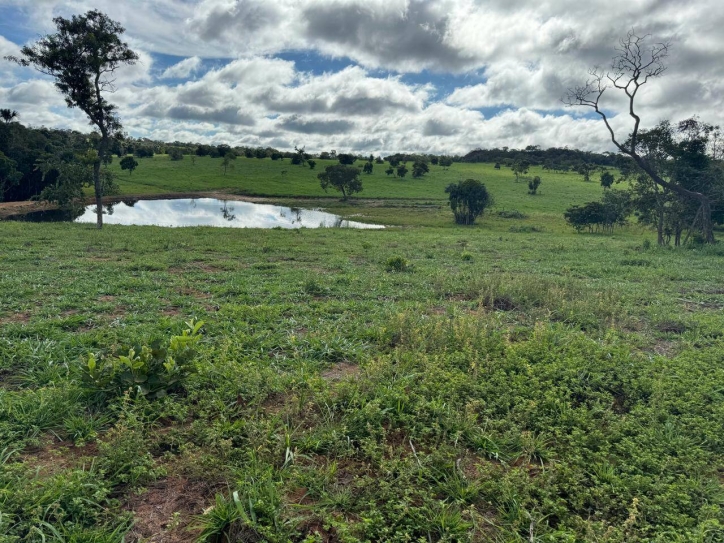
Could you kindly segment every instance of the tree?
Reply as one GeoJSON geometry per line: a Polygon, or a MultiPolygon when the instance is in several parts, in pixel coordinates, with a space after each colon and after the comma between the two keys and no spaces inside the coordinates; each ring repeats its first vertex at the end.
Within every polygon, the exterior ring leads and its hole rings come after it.
{"type": "Polygon", "coordinates": [[[365,163],[363,167],[363,172],[366,174],[372,174],[373,172],[373,162],[369,161],[365,163]]]}
{"type": "Polygon", "coordinates": [[[398,166],[396,170],[397,176],[401,178],[404,178],[408,172],[409,171],[405,164],[403,163],[398,166]]]}
{"type": "Polygon", "coordinates": [[[388,176],[393,175],[395,172],[394,168],[391,166],[385,170],[385,174],[388,176]]]}
{"type": "Polygon", "coordinates": [[[96,201],[97,227],[102,228],[103,216],[102,204],[103,188],[101,177],[101,164],[108,162],[111,139],[121,131],[122,126],[115,112],[116,108],[103,94],[116,91],[112,77],[119,66],[135,64],[139,57],[120,38],[126,29],[99,11],[92,10],[83,15],[73,16],[70,20],[59,16],[53,19],[57,32],[43,37],[33,45],[21,48],[21,58],[7,57],[22,66],[30,66],[55,79],[55,86],[64,95],[68,107],[78,108],[86,114],[90,122],[101,134],[97,147],[97,157],[93,165],[93,180],[96,201]]]}
{"type": "Polygon", "coordinates": [[[168,154],[170,158],[170,160],[175,161],[179,161],[183,160],[184,156],[182,150],[178,148],[170,148],[168,152],[168,154]]]}
{"type": "Polygon", "coordinates": [[[360,170],[356,167],[342,164],[337,165],[327,166],[324,171],[317,176],[320,181],[321,186],[325,192],[331,187],[338,191],[342,192],[344,201],[351,195],[362,191],[362,183],[359,177],[360,170]]]}
{"type": "Polygon", "coordinates": [[[650,35],[639,36],[632,30],[619,42],[618,53],[613,59],[610,70],[606,71],[596,68],[589,71],[590,79],[583,85],[569,89],[564,101],[567,105],[589,107],[602,119],[613,143],[620,152],[632,158],[638,167],[660,188],[673,192],[682,199],[698,204],[700,220],[700,230],[706,243],[714,243],[711,198],[698,190],[690,190],[667,178],[644,155],[640,146],[641,118],[637,112],[637,99],[640,89],[651,80],[660,77],[666,70],[665,61],[669,54],[670,42],[650,43],[650,35]],[[632,122],[632,127],[627,139],[623,140],[616,135],[602,104],[602,99],[606,91],[611,88],[625,94],[628,112],[632,122]]]}
{"type": "Polygon", "coordinates": [[[229,167],[233,167],[232,161],[235,161],[237,157],[235,152],[229,151],[224,154],[222,161],[222,165],[224,169],[224,174],[225,176],[229,167]]]}
{"type": "Polygon", "coordinates": [[[14,110],[6,109],[0,109],[0,117],[6,124],[10,124],[14,119],[18,118],[18,112],[14,110]]]}
{"type": "Polygon", "coordinates": [[[120,160],[120,166],[122,170],[129,170],[129,176],[132,175],[132,171],[133,171],[138,167],[139,163],[131,156],[127,156],[120,160]]]}
{"type": "Polygon", "coordinates": [[[517,159],[519,160],[514,161],[511,167],[512,170],[515,175],[516,181],[517,183],[519,180],[519,176],[528,173],[530,167],[530,163],[526,160],[517,159]]]}
{"type": "Polygon", "coordinates": [[[308,165],[310,170],[311,170],[315,169],[316,165],[316,161],[312,159],[307,160],[307,162],[308,165]]]}
{"type": "Polygon", "coordinates": [[[295,152],[291,159],[291,165],[304,165],[306,161],[305,148],[299,148],[295,146],[295,152]]]}
{"type": "MultiPolygon", "coordinates": [[[[341,165],[352,165],[357,159],[356,155],[350,154],[346,154],[342,153],[338,155],[336,155],[338,159],[338,160],[341,165]]],[[[334,150],[333,153],[334,155],[334,150]]]]}
{"type": "Polygon", "coordinates": [[[446,156],[442,157],[440,157],[439,161],[439,165],[445,169],[449,168],[453,163],[453,161],[452,157],[446,156]]]}
{"type": "Polygon", "coordinates": [[[539,187],[541,183],[541,179],[539,176],[535,176],[534,178],[528,181],[528,193],[531,195],[536,195],[539,187]]]}
{"type": "Polygon", "coordinates": [[[430,160],[432,165],[438,165],[439,161],[439,158],[436,156],[432,156],[430,160]]]}
{"type": "Polygon", "coordinates": [[[419,178],[423,176],[429,172],[429,166],[424,161],[418,160],[413,165],[412,174],[414,178],[419,178]]]}
{"type": "Polygon", "coordinates": [[[607,171],[603,171],[600,176],[600,183],[603,188],[606,189],[610,188],[613,184],[615,180],[614,175],[607,171]]]}
{"type": "Polygon", "coordinates": [[[473,225],[475,221],[493,202],[492,198],[484,184],[477,180],[472,179],[468,179],[454,184],[449,184],[444,191],[449,195],[449,202],[457,224],[468,225],[473,225]]]}
{"type": "Polygon", "coordinates": [[[574,166],[574,170],[578,173],[583,176],[585,182],[590,182],[590,178],[591,174],[596,170],[596,165],[586,162],[582,162],[574,166]]]}

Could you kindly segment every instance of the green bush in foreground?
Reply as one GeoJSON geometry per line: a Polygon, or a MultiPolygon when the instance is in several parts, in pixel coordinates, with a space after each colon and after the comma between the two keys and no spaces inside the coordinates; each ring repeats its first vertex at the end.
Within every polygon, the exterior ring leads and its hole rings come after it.
{"type": "Polygon", "coordinates": [[[193,369],[194,347],[201,337],[199,333],[203,325],[203,321],[196,322],[192,320],[187,323],[188,328],[179,336],[172,336],[167,347],[162,346],[161,341],[129,349],[125,355],[97,359],[93,353],[89,355],[83,380],[90,390],[115,395],[131,390],[134,395],[154,399],[160,398],[180,388],[185,378],[193,369]]]}

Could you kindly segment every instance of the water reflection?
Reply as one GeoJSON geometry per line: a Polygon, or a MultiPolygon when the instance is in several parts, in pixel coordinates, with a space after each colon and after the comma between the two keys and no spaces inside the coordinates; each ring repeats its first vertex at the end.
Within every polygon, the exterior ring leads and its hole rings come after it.
{"type": "MultiPolygon", "coordinates": [[[[138,225],[154,225],[170,227],[195,226],[208,226],[246,228],[347,228],[380,229],[384,226],[345,220],[336,215],[322,211],[247,202],[202,198],[196,199],[153,200],[130,200],[104,206],[104,223],[109,224],[138,225]]],[[[42,221],[47,220],[73,220],[80,223],[96,223],[95,205],[87,206],[80,216],[68,216],[66,212],[44,212],[45,216],[30,218],[30,214],[23,216],[13,217],[9,219],[42,221]]]]}

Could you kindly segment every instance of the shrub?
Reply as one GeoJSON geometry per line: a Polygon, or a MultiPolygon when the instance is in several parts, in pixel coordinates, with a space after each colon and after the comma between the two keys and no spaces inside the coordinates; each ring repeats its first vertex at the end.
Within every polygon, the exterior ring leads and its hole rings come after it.
{"type": "Polygon", "coordinates": [[[535,176],[534,178],[528,181],[528,193],[531,195],[536,195],[539,187],[541,183],[541,180],[539,176],[535,176]]]}
{"type": "Polygon", "coordinates": [[[394,272],[402,272],[411,270],[412,267],[408,260],[403,257],[399,256],[394,256],[389,258],[388,258],[385,264],[387,271],[394,272]]]}
{"type": "Polygon", "coordinates": [[[200,339],[200,331],[203,325],[203,321],[196,322],[192,320],[187,324],[188,328],[179,336],[172,336],[167,347],[162,346],[161,342],[157,341],[148,346],[144,345],[128,349],[125,355],[98,358],[93,354],[89,355],[83,375],[85,387],[93,391],[119,396],[129,389],[132,394],[150,399],[161,398],[171,392],[181,389],[186,376],[193,371],[193,362],[196,354],[194,348],[200,339]]]}
{"type": "Polygon", "coordinates": [[[174,161],[179,161],[183,159],[184,157],[182,150],[177,148],[171,148],[168,153],[171,160],[174,161]]]}
{"type": "Polygon", "coordinates": [[[457,224],[472,225],[475,221],[493,201],[484,184],[479,181],[472,179],[468,179],[454,184],[450,184],[444,191],[449,194],[450,206],[452,210],[457,224]]]}
{"type": "Polygon", "coordinates": [[[423,160],[414,161],[412,174],[414,178],[420,178],[425,174],[429,172],[429,166],[423,160]]]}

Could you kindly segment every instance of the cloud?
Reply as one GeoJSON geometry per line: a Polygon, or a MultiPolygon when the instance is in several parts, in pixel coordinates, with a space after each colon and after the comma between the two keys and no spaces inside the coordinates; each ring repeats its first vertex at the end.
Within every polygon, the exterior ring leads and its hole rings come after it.
{"type": "Polygon", "coordinates": [[[350,131],[356,126],[352,122],[345,120],[334,120],[306,119],[299,116],[292,116],[288,118],[282,119],[278,123],[279,127],[289,131],[307,134],[322,134],[327,135],[345,133],[350,131]]]}
{"type": "Polygon", "coordinates": [[[160,75],[160,79],[184,79],[189,77],[193,74],[197,73],[201,66],[202,61],[199,57],[195,56],[185,59],[169,67],[160,75]]]}
{"type": "MultiPolygon", "coordinates": [[[[668,72],[662,79],[649,83],[640,95],[640,112],[647,127],[664,118],[676,120],[696,114],[715,124],[724,124],[724,34],[724,13],[718,0],[589,0],[549,0],[541,3],[524,0],[229,0],[159,0],[153,3],[130,0],[0,0],[0,7],[9,6],[24,19],[7,23],[28,30],[28,40],[51,29],[51,17],[98,8],[124,24],[128,41],[143,56],[140,63],[117,72],[118,92],[112,96],[130,133],[161,139],[182,139],[242,145],[268,145],[290,148],[299,143],[311,150],[331,149],[375,152],[414,151],[461,154],[477,146],[572,146],[597,150],[611,150],[604,126],[581,109],[563,109],[560,99],[567,87],[585,80],[588,67],[609,62],[617,39],[631,29],[673,40],[668,72]],[[154,69],[156,54],[173,55],[184,59],[164,70],[154,69]]],[[[68,127],[86,126],[77,110],[65,110],[51,82],[31,71],[0,63],[0,101],[19,110],[25,122],[68,127]]],[[[629,120],[619,96],[607,92],[605,104],[617,129],[626,132],[629,120]]],[[[0,36],[0,54],[16,53],[19,46],[0,36]]]]}

